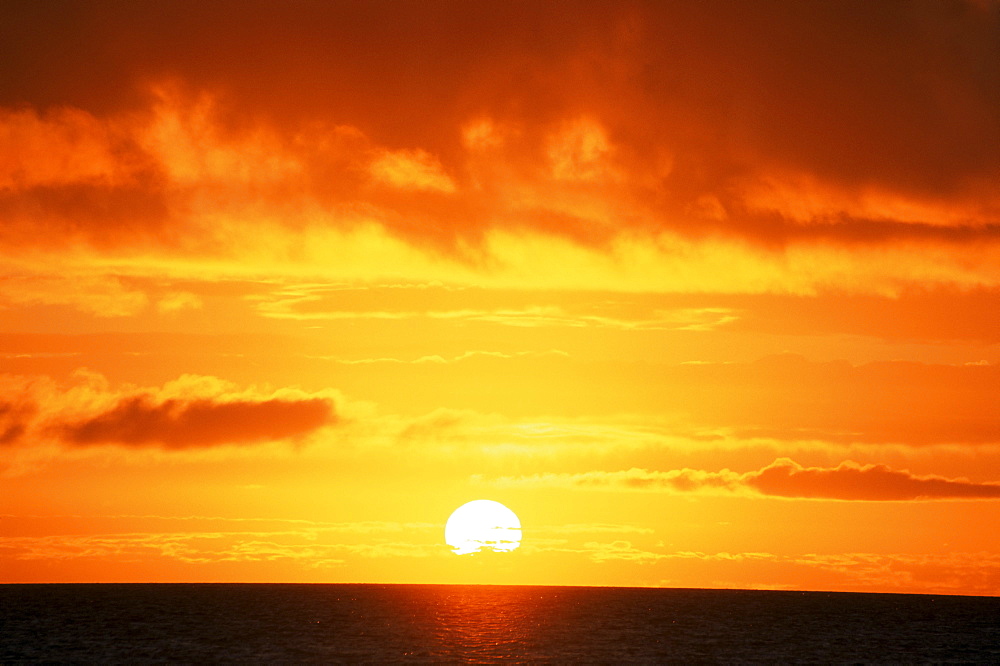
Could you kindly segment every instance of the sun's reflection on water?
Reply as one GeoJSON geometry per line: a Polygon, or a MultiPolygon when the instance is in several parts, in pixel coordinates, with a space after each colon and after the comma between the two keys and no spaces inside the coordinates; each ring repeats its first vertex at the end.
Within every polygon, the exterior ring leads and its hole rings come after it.
{"type": "Polygon", "coordinates": [[[433,605],[432,641],[434,645],[432,656],[462,661],[505,660],[536,660],[543,655],[539,651],[548,621],[543,596],[536,588],[515,586],[472,585],[466,586],[449,586],[438,588],[439,597],[433,605]]]}

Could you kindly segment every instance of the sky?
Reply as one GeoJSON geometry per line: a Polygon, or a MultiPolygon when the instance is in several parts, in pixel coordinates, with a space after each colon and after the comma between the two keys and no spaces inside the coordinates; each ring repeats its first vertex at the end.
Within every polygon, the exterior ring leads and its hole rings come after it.
{"type": "Polygon", "coordinates": [[[224,1],[83,2],[0,1],[0,582],[187,581],[555,584],[1000,595],[1000,4],[992,0],[604,2],[224,1]],[[444,524],[453,509],[475,498],[501,501],[519,516],[524,540],[513,552],[457,556],[444,542],[444,524]]]}

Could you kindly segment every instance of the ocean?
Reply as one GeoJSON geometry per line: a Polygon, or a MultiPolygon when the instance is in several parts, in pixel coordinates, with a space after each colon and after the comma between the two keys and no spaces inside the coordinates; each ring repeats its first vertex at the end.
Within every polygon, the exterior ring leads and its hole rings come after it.
{"type": "Polygon", "coordinates": [[[625,588],[502,586],[304,584],[51,584],[43,585],[0,585],[0,663],[371,663],[375,662],[650,663],[1000,663],[1000,598],[856,593],[625,588]]]}

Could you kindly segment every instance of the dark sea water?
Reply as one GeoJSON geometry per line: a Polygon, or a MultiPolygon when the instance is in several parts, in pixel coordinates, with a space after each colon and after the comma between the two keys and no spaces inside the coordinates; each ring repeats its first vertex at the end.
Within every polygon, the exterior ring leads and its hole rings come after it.
{"type": "Polygon", "coordinates": [[[0,662],[99,663],[303,663],[442,662],[763,663],[1000,663],[1000,598],[911,595],[719,590],[501,586],[229,584],[55,584],[51,585],[0,585],[0,662]]]}

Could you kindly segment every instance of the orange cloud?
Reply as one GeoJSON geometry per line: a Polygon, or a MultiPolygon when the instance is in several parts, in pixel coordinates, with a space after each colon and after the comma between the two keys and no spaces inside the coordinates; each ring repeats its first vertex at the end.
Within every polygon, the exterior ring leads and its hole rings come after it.
{"type": "Polygon", "coordinates": [[[430,319],[476,322],[518,327],[581,327],[613,328],[627,330],[709,330],[729,324],[739,319],[734,311],[724,308],[681,308],[674,310],[660,310],[650,313],[649,317],[636,319],[571,312],[560,306],[541,306],[533,305],[518,309],[480,310],[476,309],[410,311],[373,310],[365,311],[317,310],[319,297],[275,298],[265,296],[258,298],[258,310],[264,317],[297,320],[361,320],[366,319],[385,320],[430,319]]]}
{"type": "Polygon", "coordinates": [[[0,190],[22,190],[34,187],[53,187],[77,184],[88,184],[109,187],[123,186],[134,182],[135,172],[144,166],[144,155],[128,134],[81,109],[57,108],[41,114],[33,109],[0,109],[0,145],[5,146],[0,161],[0,190]]]}
{"type": "Polygon", "coordinates": [[[780,458],[762,469],[741,474],[727,470],[716,472],[688,469],[656,471],[635,468],[618,472],[589,472],[577,474],[545,474],[525,477],[497,479],[494,483],[504,486],[549,486],[582,489],[687,493],[746,492],[774,497],[845,500],[850,501],[900,501],[956,499],[1000,499],[1000,483],[977,483],[962,479],[950,479],[938,476],[920,476],[878,464],[860,465],[849,460],[834,468],[803,467],[789,458],[780,458]]]}
{"type": "Polygon", "coordinates": [[[0,446],[12,444],[22,438],[27,429],[27,424],[34,415],[35,406],[21,402],[9,401],[0,401],[0,446]]]}
{"type": "Polygon", "coordinates": [[[730,7],[636,3],[578,8],[571,20],[555,8],[453,8],[445,22],[432,11],[369,6],[311,8],[257,4],[238,13],[205,7],[196,20],[212,41],[186,29],[193,16],[168,5],[107,15],[94,7],[73,22],[47,8],[24,9],[0,22],[15,33],[0,55],[14,81],[0,100],[0,245],[12,253],[39,252],[33,266],[99,266],[203,276],[206,264],[220,272],[308,273],[325,278],[375,275],[456,282],[639,290],[803,293],[855,291],[895,295],[914,284],[996,288],[1000,201],[991,187],[1000,175],[997,140],[993,46],[1000,23],[995,11],[970,2],[944,9],[803,8],[789,1],[755,7],[738,22],[717,21],[730,7]],[[94,38],[83,26],[99,15],[104,34],[130,37],[103,40],[100,57],[69,66],[41,44],[22,44],[15,34],[49,34],[39,26],[57,25],[82,45],[94,38]],[[185,49],[168,48],[170,35],[184,35],[185,49]],[[276,25],[264,39],[254,25],[276,25]]]}
{"type": "Polygon", "coordinates": [[[288,140],[273,128],[262,125],[252,125],[235,132],[225,127],[216,97],[203,92],[196,95],[186,94],[182,86],[176,83],[153,85],[150,91],[152,102],[145,116],[140,117],[108,118],[109,125],[124,124],[135,135],[136,141],[159,167],[169,185],[176,188],[191,186],[199,188],[224,184],[231,186],[238,184],[251,187],[284,182],[302,175],[304,168],[299,158],[288,148],[288,140]]]}
{"type": "Polygon", "coordinates": [[[194,449],[229,444],[243,445],[271,441],[300,439],[322,427],[337,424],[341,418],[337,411],[335,395],[329,393],[311,394],[288,389],[265,393],[249,390],[239,391],[232,385],[210,377],[187,376],[157,389],[126,387],[118,391],[112,390],[100,375],[78,374],[76,382],[67,388],[44,378],[33,379],[5,376],[0,386],[7,400],[0,404],[0,431],[6,444],[23,443],[30,440],[54,440],[71,446],[105,444],[139,447],[156,446],[173,450],[194,449]]]}
{"type": "Polygon", "coordinates": [[[65,424],[58,431],[59,437],[70,444],[110,443],[128,445],[160,445],[173,449],[193,448],[223,444],[250,444],[261,441],[270,441],[299,436],[336,421],[331,404],[327,399],[239,401],[218,403],[207,400],[168,400],[157,403],[145,395],[123,400],[111,410],[83,421],[65,424]]]}
{"type": "Polygon", "coordinates": [[[92,559],[105,562],[144,561],[166,558],[194,564],[222,562],[261,562],[279,560],[298,561],[313,569],[345,564],[345,555],[368,558],[441,556],[449,554],[446,547],[436,544],[399,542],[353,543],[318,543],[306,540],[297,532],[256,532],[223,531],[211,532],[88,534],[0,538],[0,561],[44,560],[48,561],[92,559]]]}
{"type": "Polygon", "coordinates": [[[384,151],[371,165],[371,173],[378,180],[402,189],[427,190],[447,193],[454,192],[456,188],[454,183],[443,170],[437,159],[423,151],[384,151]]]}
{"type": "MultiPolygon", "coordinates": [[[[182,87],[158,86],[148,108],[117,116],[86,116],[86,123],[62,119],[27,124],[0,117],[11,151],[0,207],[8,222],[0,233],[0,244],[23,257],[16,276],[43,273],[57,260],[64,275],[106,282],[134,273],[206,278],[206,264],[217,274],[256,272],[356,280],[394,274],[402,278],[506,286],[752,293],[811,293],[832,288],[894,295],[910,284],[996,285],[995,258],[1000,252],[1000,237],[994,224],[898,219],[835,220],[819,214],[808,224],[780,219],[726,193],[700,192],[693,201],[663,202],[643,184],[651,178],[643,164],[628,161],[596,121],[571,119],[553,135],[527,133],[505,141],[504,154],[485,164],[472,148],[450,167],[424,148],[394,149],[377,143],[354,126],[310,124],[292,128],[249,122],[230,128],[222,98],[185,92],[182,87]],[[104,147],[114,135],[129,151],[109,149],[93,172],[71,166],[76,147],[62,138],[66,133],[104,147]],[[31,146],[42,142],[55,166],[48,171],[18,166],[34,162],[31,146]],[[545,150],[551,169],[539,170],[527,156],[545,150]],[[760,240],[783,251],[753,249],[760,240]],[[705,236],[706,224],[714,228],[725,233],[705,236]],[[465,166],[467,179],[451,178],[465,166]]],[[[90,310],[83,297],[66,302],[90,310]]]]}
{"type": "Polygon", "coordinates": [[[568,122],[548,139],[547,156],[550,162],[553,177],[558,180],[583,181],[606,181],[609,176],[614,177],[608,158],[613,148],[602,127],[592,119],[579,118],[568,122]]]}
{"type": "Polygon", "coordinates": [[[949,479],[937,476],[915,476],[906,471],[891,469],[884,465],[873,464],[861,465],[848,461],[835,468],[804,467],[787,458],[776,460],[772,465],[744,476],[743,483],[763,494],[773,496],[877,501],[931,499],[1000,499],[1000,483],[976,483],[960,479],[949,479]]]}
{"type": "MultiPolygon", "coordinates": [[[[69,305],[81,311],[101,317],[122,317],[133,316],[144,310],[148,304],[148,296],[141,291],[130,287],[123,281],[115,277],[95,275],[70,277],[52,274],[25,273],[5,276],[0,282],[0,306],[69,305]]],[[[183,301],[175,301],[181,308],[183,301]]]]}

